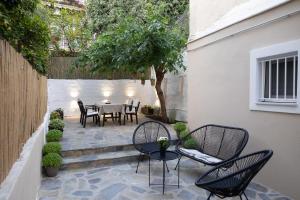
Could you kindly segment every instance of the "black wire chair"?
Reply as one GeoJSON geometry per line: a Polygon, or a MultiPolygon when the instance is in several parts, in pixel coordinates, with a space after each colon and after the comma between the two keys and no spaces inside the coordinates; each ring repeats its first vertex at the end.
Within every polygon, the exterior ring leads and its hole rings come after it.
{"type": "Polygon", "coordinates": [[[171,139],[170,134],[168,130],[165,126],[165,125],[159,122],[155,121],[146,121],[141,124],[135,129],[132,140],[134,146],[140,153],[136,170],[136,174],[138,171],[138,169],[141,158],[142,159],[143,155],[145,155],[149,157],[151,152],[160,150],[159,143],[156,141],[161,137],[167,137],[170,142],[171,139]]]}
{"type": "MultiPolygon", "coordinates": [[[[181,156],[185,156],[194,160],[202,163],[206,165],[215,166],[219,165],[228,160],[239,156],[242,151],[246,145],[248,141],[249,136],[247,131],[241,128],[233,127],[218,125],[209,124],[196,129],[184,137],[179,139],[179,141],[176,146],[176,150],[181,156]],[[196,154],[190,153],[190,149],[184,149],[184,142],[188,137],[196,141],[197,146],[193,149],[196,154]]],[[[180,158],[177,165],[179,164],[181,157],[180,158]]]]}
{"type": "Polygon", "coordinates": [[[243,195],[248,199],[244,191],[248,185],[254,177],[268,161],[272,157],[273,153],[271,150],[264,150],[247,155],[227,161],[222,164],[215,167],[200,177],[196,182],[196,186],[200,187],[209,191],[210,193],[207,200],[208,200],[214,195],[215,195],[221,198],[239,196],[241,200],[243,195]]]}

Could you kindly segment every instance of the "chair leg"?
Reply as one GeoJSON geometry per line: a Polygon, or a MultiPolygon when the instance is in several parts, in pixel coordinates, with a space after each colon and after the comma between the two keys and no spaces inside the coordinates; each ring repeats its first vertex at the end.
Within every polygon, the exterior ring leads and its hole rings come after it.
{"type": "Polygon", "coordinates": [[[136,124],[138,124],[138,117],[137,113],[135,114],[136,118],[136,124]]]}
{"type": "Polygon", "coordinates": [[[173,170],[176,170],[182,157],[183,156],[180,156],[176,165],[175,169],[173,170]]]}
{"type": "Polygon", "coordinates": [[[244,191],[243,193],[246,198],[246,200],[248,200],[248,198],[245,193],[244,191]]]}
{"type": "Polygon", "coordinates": [[[103,118],[102,125],[104,128],[104,123],[106,119],[105,116],[105,114],[103,114],[103,118]]]}
{"type": "Polygon", "coordinates": [[[167,172],[169,172],[169,167],[168,169],[167,161],[166,164],[167,172]]]}
{"type": "Polygon", "coordinates": [[[86,126],[86,124],[87,116],[84,116],[84,121],[83,128],[87,127],[86,126]]]}
{"type": "Polygon", "coordinates": [[[138,169],[141,158],[142,155],[141,152],[138,158],[138,162],[136,170],[136,174],[138,171],[138,169]]]}
{"type": "Polygon", "coordinates": [[[211,198],[213,194],[211,192],[207,199],[207,200],[211,200],[209,199],[211,198]]]}
{"type": "Polygon", "coordinates": [[[124,114],[124,126],[125,124],[125,120],[126,116],[124,114]]]}
{"type": "Polygon", "coordinates": [[[133,122],[133,118],[131,113],[130,116],[131,122],[133,122]]]}
{"type": "Polygon", "coordinates": [[[111,113],[111,117],[113,122],[115,121],[113,113],[111,113]]]}

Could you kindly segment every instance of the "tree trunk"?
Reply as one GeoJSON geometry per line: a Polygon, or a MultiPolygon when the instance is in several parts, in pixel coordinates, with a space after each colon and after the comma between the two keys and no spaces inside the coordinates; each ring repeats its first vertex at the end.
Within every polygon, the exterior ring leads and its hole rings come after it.
{"type": "Polygon", "coordinates": [[[161,87],[162,82],[164,78],[165,72],[162,71],[164,70],[159,69],[155,69],[156,75],[156,83],[155,87],[160,103],[161,109],[161,113],[162,121],[164,122],[168,122],[168,118],[166,110],[166,104],[164,95],[163,91],[161,87]]]}

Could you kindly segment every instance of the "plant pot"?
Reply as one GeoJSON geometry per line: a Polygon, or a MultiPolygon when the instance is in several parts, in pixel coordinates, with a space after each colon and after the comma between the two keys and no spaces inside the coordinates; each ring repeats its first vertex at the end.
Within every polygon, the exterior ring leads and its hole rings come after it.
{"type": "Polygon", "coordinates": [[[144,85],[145,85],[145,80],[141,80],[141,84],[144,85]]]}
{"type": "Polygon", "coordinates": [[[46,175],[49,177],[54,177],[58,174],[59,168],[51,167],[45,167],[46,175]]]}
{"type": "Polygon", "coordinates": [[[150,79],[151,85],[151,86],[155,86],[156,80],[154,79],[150,79]]]}
{"type": "Polygon", "coordinates": [[[154,109],[152,108],[148,108],[148,113],[149,115],[153,115],[154,111],[154,109]]]}

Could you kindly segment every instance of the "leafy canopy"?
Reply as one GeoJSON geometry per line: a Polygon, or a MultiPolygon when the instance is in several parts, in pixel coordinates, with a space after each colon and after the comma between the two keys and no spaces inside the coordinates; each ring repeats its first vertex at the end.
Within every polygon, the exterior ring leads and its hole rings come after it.
{"type": "Polygon", "coordinates": [[[126,17],[121,20],[116,24],[112,26],[105,32],[101,34],[90,48],[84,52],[82,54],[77,61],[78,66],[88,66],[95,70],[106,71],[122,70],[136,72],[144,72],[152,66],[164,72],[175,72],[180,68],[184,68],[182,60],[182,52],[186,42],[186,36],[183,30],[179,26],[172,24],[170,19],[163,15],[167,6],[164,4],[157,6],[148,3],[146,6],[144,18],[137,18],[132,16],[126,17]]]}
{"type": "Polygon", "coordinates": [[[45,74],[47,70],[47,62],[49,54],[48,47],[50,39],[49,30],[48,25],[40,14],[39,10],[41,7],[38,0],[4,0],[0,2],[0,36],[7,40],[11,45],[27,59],[38,72],[45,74]]]}

